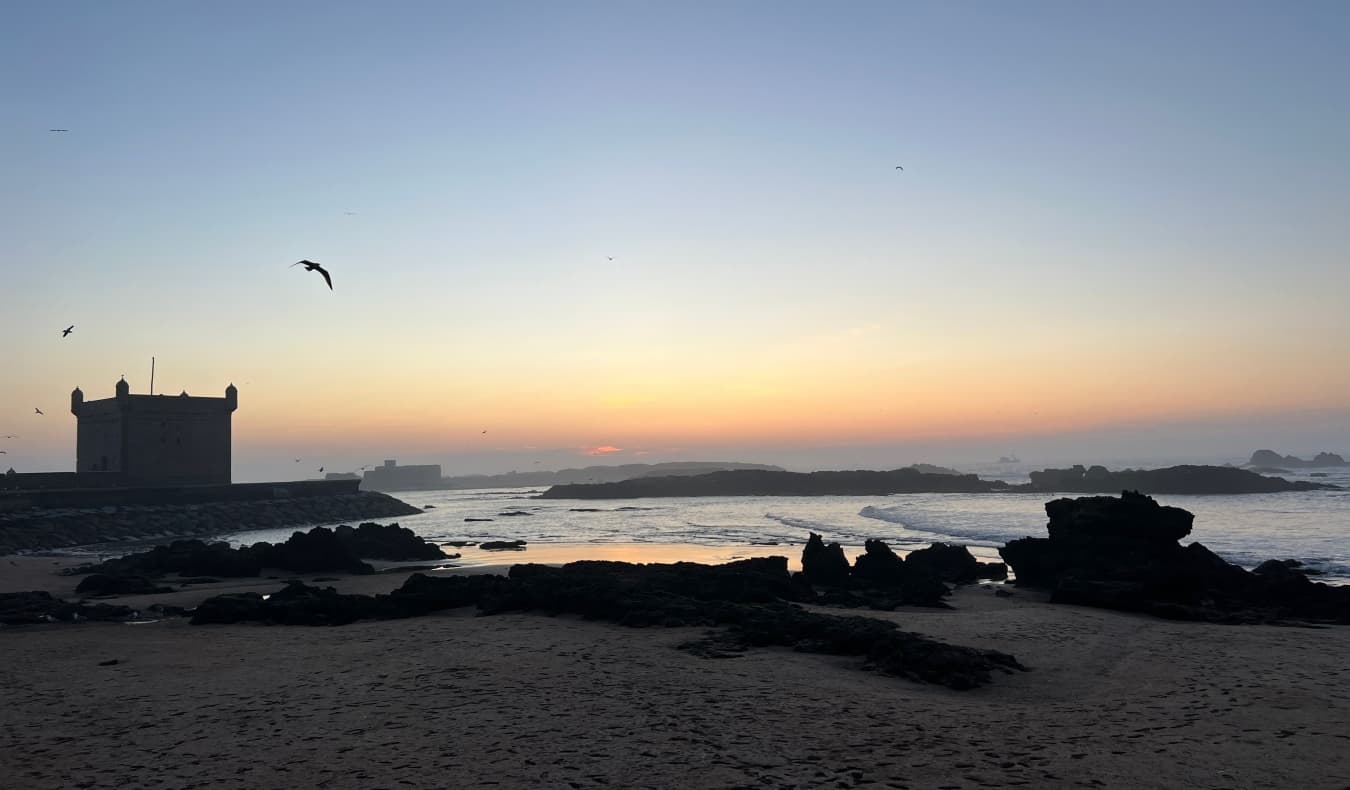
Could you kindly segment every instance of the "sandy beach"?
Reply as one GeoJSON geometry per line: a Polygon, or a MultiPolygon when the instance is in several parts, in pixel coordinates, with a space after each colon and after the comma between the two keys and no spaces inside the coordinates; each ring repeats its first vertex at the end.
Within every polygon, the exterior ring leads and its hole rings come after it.
{"type": "MultiPolygon", "coordinates": [[[[955,592],[952,610],[909,609],[867,613],[948,642],[1008,651],[1032,668],[973,691],[954,691],[860,671],[855,660],[764,648],[734,659],[704,660],[673,648],[702,629],[633,629],[571,618],[518,615],[475,617],[468,609],[414,619],[318,628],[249,625],[191,626],[181,618],[143,624],[63,624],[0,629],[0,788],[435,788],[439,787],[860,788],[1090,787],[1135,788],[1350,788],[1350,629],[1213,626],[1051,604],[1024,589],[1007,598],[975,585],[955,592]]],[[[0,557],[0,591],[43,588],[68,597],[78,578],[52,575],[64,560],[0,557]]],[[[225,589],[277,590],[279,580],[240,580],[122,603],[190,603],[225,589]]],[[[350,592],[380,592],[400,585],[406,573],[342,578],[333,585],[350,592]]]]}

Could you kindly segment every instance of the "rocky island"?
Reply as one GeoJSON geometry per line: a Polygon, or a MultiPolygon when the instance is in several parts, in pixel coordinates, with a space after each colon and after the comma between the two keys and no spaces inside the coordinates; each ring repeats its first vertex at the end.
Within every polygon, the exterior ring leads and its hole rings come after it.
{"type": "Polygon", "coordinates": [[[580,499],[606,499],[656,497],[734,496],[807,496],[840,495],[877,496],[899,493],[976,493],[1013,490],[1004,482],[982,480],[973,474],[933,474],[910,467],[887,471],[821,471],[806,473],[781,471],[735,470],[693,476],[640,478],[610,483],[557,485],[548,489],[541,498],[580,499]]]}
{"type": "Polygon", "coordinates": [[[639,478],[610,483],[557,485],[548,489],[541,498],[578,499],[601,499],[716,496],[881,496],[906,493],[1055,493],[1112,493],[1127,489],[1150,494],[1233,494],[1338,489],[1334,485],[1264,476],[1248,470],[1217,466],[1177,466],[1160,469],[1111,471],[1104,466],[1076,466],[1065,469],[1048,469],[1031,473],[1029,484],[1014,485],[1000,480],[984,480],[972,474],[930,472],[914,466],[888,471],[821,471],[806,473],[779,471],[739,470],[691,476],[639,478]]]}
{"type": "Polygon", "coordinates": [[[1247,466],[1262,468],[1310,468],[1341,467],[1350,465],[1340,454],[1325,452],[1319,452],[1310,461],[1291,455],[1281,455],[1272,450],[1262,449],[1254,452],[1248,462],[1247,466]]]}
{"type": "Polygon", "coordinates": [[[1130,469],[1115,471],[1096,465],[1086,468],[1080,465],[1065,469],[1049,469],[1030,473],[1031,484],[1022,490],[1039,492],[1112,493],[1124,490],[1134,490],[1147,494],[1236,494],[1337,489],[1337,486],[1306,481],[1291,481],[1278,477],[1264,476],[1253,471],[1223,466],[1185,465],[1149,470],[1130,469]]]}

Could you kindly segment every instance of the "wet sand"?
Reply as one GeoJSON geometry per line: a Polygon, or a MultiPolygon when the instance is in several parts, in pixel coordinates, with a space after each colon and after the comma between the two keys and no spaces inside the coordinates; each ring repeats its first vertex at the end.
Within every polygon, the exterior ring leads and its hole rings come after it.
{"type": "MultiPolygon", "coordinates": [[[[0,629],[0,788],[428,788],[445,787],[856,788],[1096,787],[1129,788],[1347,788],[1350,773],[1350,629],[1206,626],[1048,603],[1025,590],[1005,599],[978,585],[957,591],[953,609],[867,613],[949,642],[1010,651],[1033,670],[999,677],[985,688],[963,693],[862,672],[854,659],[758,649],[736,659],[703,660],[673,648],[702,629],[641,629],[534,615],[473,616],[469,611],[340,627],[192,626],[178,619],[142,625],[80,624],[0,629]]],[[[49,560],[0,558],[0,589],[72,589],[78,578],[51,576],[49,560]]],[[[399,585],[406,573],[344,578],[334,587],[373,593],[399,585]]],[[[198,589],[147,598],[168,603],[221,591],[198,589]]],[[[277,580],[234,580],[221,585],[273,591],[277,580]]]]}

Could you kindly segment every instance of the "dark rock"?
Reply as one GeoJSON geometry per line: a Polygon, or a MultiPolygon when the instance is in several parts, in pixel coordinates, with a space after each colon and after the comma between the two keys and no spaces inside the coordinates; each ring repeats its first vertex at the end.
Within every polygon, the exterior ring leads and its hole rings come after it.
{"type": "Polygon", "coordinates": [[[441,559],[444,555],[436,545],[426,541],[411,530],[402,527],[396,523],[385,525],[369,522],[364,522],[354,529],[345,525],[338,527],[335,532],[336,537],[355,557],[399,561],[441,559]]]}
{"type": "Polygon", "coordinates": [[[159,586],[142,576],[117,576],[105,574],[93,574],[83,579],[77,586],[75,592],[82,595],[91,596],[152,594],[172,592],[172,588],[159,586]]]}
{"type": "Polygon", "coordinates": [[[515,565],[508,577],[479,575],[436,578],[415,574],[389,596],[341,595],[332,590],[293,584],[266,599],[254,593],[223,595],[205,601],[194,614],[193,624],[250,620],[285,624],[338,625],[359,619],[405,617],[476,604],[483,614],[529,611],[557,614],[567,613],[633,626],[721,626],[725,631],[682,647],[706,656],[731,656],[756,646],[788,646],[800,651],[862,657],[867,669],[964,690],[988,681],[992,672],[1022,669],[1016,659],[1004,653],[947,645],[901,630],[893,623],[858,617],[841,617],[809,613],[788,602],[815,600],[811,588],[790,578],[785,557],[768,557],[712,566],[689,563],[639,565],[611,562],[578,562],[561,566],[515,565]]]}
{"type": "Polygon", "coordinates": [[[934,542],[930,547],[910,552],[905,561],[907,567],[911,572],[924,573],[945,582],[960,584],[973,583],[980,575],[980,564],[966,547],[934,542]]]}
{"type": "Polygon", "coordinates": [[[1090,470],[1077,465],[1067,469],[1048,469],[1030,473],[1029,491],[1092,493],[1104,493],[1125,490],[1133,490],[1149,494],[1233,494],[1332,489],[1336,486],[1305,481],[1291,481],[1277,477],[1266,477],[1249,470],[1220,466],[1184,465],[1152,470],[1126,470],[1111,472],[1102,467],[1094,467],[1090,470]]]}
{"type": "Polygon", "coordinates": [[[1181,508],[1160,505],[1152,498],[1133,491],[1123,491],[1120,497],[1086,497],[1074,499],[1064,498],[1054,500],[1044,505],[1050,521],[1047,527],[1051,540],[1058,538],[1093,540],[1098,538],[1135,540],[1162,543],[1174,543],[1190,533],[1194,516],[1181,508]]]}
{"type": "Polygon", "coordinates": [[[972,493],[1010,489],[1005,482],[980,480],[976,475],[924,473],[913,467],[887,471],[825,471],[806,473],[754,469],[722,471],[690,476],[640,477],[616,482],[554,485],[542,494],[542,498],[595,499],[654,497],[721,496],[808,496],[831,495],[880,496],[896,493],[972,493]]]}
{"type": "Polygon", "coordinates": [[[374,572],[373,567],[362,561],[334,531],[324,527],[318,527],[306,532],[296,532],[283,544],[255,543],[244,551],[256,558],[263,567],[277,568],[300,573],[330,572],[334,571],[356,574],[370,574],[374,572]]]}
{"type": "Polygon", "coordinates": [[[123,620],[133,616],[137,613],[129,607],[119,605],[72,603],[56,598],[46,591],[29,591],[25,592],[0,593],[0,625],[24,625],[85,620],[99,621],[106,620],[123,620]]]}
{"type": "Polygon", "coordinates": [[[75,570],[80,573],[98,572],[116,575],[138,575],[152,577],[175,573],[185,576],[240,577],[255,577],[260,575],[261,565],[258,559],[246,553],[233,549],[225,542],[205,543],[199,540],[178,540],[166,545],[156,546],[150,550],[106,561],[94,566],[85,566],[75,570]]]}
{"type": "MultiPolygon", "coordinates": [[[[467,517],[463,520],[466,522],[490,522],[495,520],[491,518],[471,517],[467,517]]],[[[453,543],[453,542],[449,545],[471,545],[473,544],[457,543],[453,543]]]]}
{"type": "Polygon", "coordinates": [[[527,516],[533,515],[533,513],[526,511],[515,510],[517,511],[506,511],[496,514],[500,517],[527,516]]]}
{"type": "Polygon", "coordinates": [[[263,596],[255,592],[220,594],[207,599],[198,605],[194,610],[191,621],[192,625],[209,624],[226,624],[252,620],[264,620],[263,596]]]}
{"type": "MultiPolygon", "coordinates": [[[[907,577],[905,560],[896,555],[882,540],[865,540],[865,552],[857,557],[851,572],[852,582],[859,584],[867,584],[886,587],[899,587],[907,577]]],[[[819,537],[812,533],[811,540],[820,543],[819,537]]],[[[803,568],[806,564],[806,554],[803,553],[803,568]]],[[[811,549],[811,542],[807,543],[807,550],[811,549]]]]}
{"type": "Polygon", "coordinates": [[[882,540],[866,540],[864,553],[857,558],[848,580],[851,592],[844,594],[827,594],[825,603],[848,606],[864,605],[877,610],[891,610],[902,604],[936,607],[946,607],[942,600],[950,591],[941,577],[921,561],[917,563],[898,557],[882,540]]]}
{"type": "Polygon", "coordinates": [[[1346,460],[1338,454],[1325,452],[1320,452],[1312,460],[1307,460],[1291,455],[1282,455],[1267,449],[1254,451],[1247,465],[1254,467],[1286,467],[1297,468],[1336,467],[1348,465],[1346,460]]]}
{"type": "Polygon", "coordinates": [[[479,544],[478,548],[482,550],[495,551],[501,551],[506,550],[513,551],[524,550],[527,542],[521,539],[516,541],[490,541],[479,544]]]}
{"type": "Polygon", "coordinates": [[[98,666],[112,666],[116,665],[120,663],[118,659],[111,659],[107,660],[98,662],[98,666]]]}
{"type": "Polygon", "coordinates": [[[1232,623],[1271,622],[1290,619],[1350,623],[1350,587],[1338,588],[1312,582],[1291,561],[1267,561],[1251,573],[1224,560],[1197,542],[1181,547],[1176,541],[1189,533],[1193,516],[1184,510],[1159,506],[1151,498],[1127,491],[1120,499],[1101,497],[1054,501],[1046,504],[1051,538],[1027,538],[1011,541],[999,551],[1015,571],[1018,584],[1050,589],[1051,601],[1150,613],[1162,617],[1232,623]]]}
{"type": "Polygon", "coordinates": [[[821,536],[811,532],[802,554],[802,572],[806,580],[812,584],[835,586],[842,587],[848,584],[850,571],[849,564],[839,543],[824,544],[821,536]]]}

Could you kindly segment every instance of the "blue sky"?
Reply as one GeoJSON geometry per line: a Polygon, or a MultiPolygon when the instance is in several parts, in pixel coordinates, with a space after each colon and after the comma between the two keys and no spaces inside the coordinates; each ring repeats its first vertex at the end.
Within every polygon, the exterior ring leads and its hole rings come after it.
{"type": "MultiPolygon", "coordinates": [[[[411,3],[66,3],[10,4],[0,12],[0,160],[7,370],[18,371],[0,401],[0,412],[35,438],[9,452],[40,468],[68,466],[74,424],[28,426],[29,403],[60,403],[75,384],[97,391],[159,355],[167,386],[212,394],[232,380],[242,388],[235,438],[240,457],[344,452],[323,442],[359,422],[351,454],[510,457],[544,447],[735,447],[769,456],[784,447],[976,440],[961,425],[1002,436],[1040,436],[1219,417],[1257,423],[1350,403],[1350,376],[1333,364],[1349,342],[1350,90],[1350,6],[1340,3],[411,3]],[[285,265],[305,257],[334,272],[334,293],[285,265]],[[480,422],[515,426],[492,448],[469,444],[480,422]],[[54,346],[51,332],[72,322],[78,334],[54,346]],[[815,418],[855,408],[869,419],[815,418]],[[1139,393],[1106,403],[1105,388],[1139,393]],[[765,413],[782,419],[741,430],[765,413]]],[[[1326,449],[1350,449],[1350,420],[1331,417],[1326,449]]]]}

